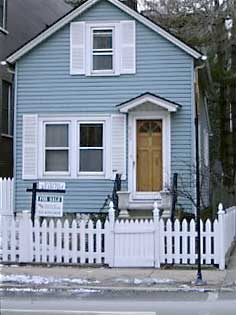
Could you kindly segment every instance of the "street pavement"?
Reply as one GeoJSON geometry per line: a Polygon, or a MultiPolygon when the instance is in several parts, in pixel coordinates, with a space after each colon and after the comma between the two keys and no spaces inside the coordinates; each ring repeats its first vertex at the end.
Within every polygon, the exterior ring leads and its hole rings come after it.
{"type": "Polygon", "coordinates": [[[236,303],[235,294],[210,292],[205,293],[195,292],[151,292],[147,293],[141,292],[110,292],[104,291],[103,293],[92,295],[83,296],[76,294],[65,297],[58,294],[38,296],[32,295],[23,295],[19,296],[14,294],[3,297],[1,303],[1,315],[40,314],[52,314],[61,315],[65,314],[70,315],[75,314],[82,315],[190,315],[235,315],[236,303]]]}

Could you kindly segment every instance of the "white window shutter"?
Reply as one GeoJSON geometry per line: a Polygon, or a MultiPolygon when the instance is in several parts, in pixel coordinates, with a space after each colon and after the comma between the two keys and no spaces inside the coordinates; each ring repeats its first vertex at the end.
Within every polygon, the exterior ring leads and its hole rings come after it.
{"type": "Polygon", "coordinates": [[[37,142],[38,136],[38,119],[37,115],[23,115],[23,153],[22,159],[23,163],[22,178],[25,179],[37,179],[37,170],[38,156],[37,152],[38,140],[37,142]]]}
{"type": "Polygon", "coordinates": [[[112,123],[111,127],[112,129],[111,136],[112,134],[111,144],[112,166],[111,178],[114,179],[117,172],[118,173],[122,175],[122,179],[125,180],[126,178],[126,116],[124,115],[112,115],[112,123]]]}
{"type": "Polygon", "coordinates": [[[121,55],[120,68],[120,73],[127,74],[131,73],[131,74],[136,72],[136,42],[135,25],[135,21],[121,21],[120,24],[120,51],[121,55]]]}
{"type": "Polygon", "coordinates": [[[85,22],[72,22],[70,26],[70,73],[73,74],[85,74],[85,22]]]}

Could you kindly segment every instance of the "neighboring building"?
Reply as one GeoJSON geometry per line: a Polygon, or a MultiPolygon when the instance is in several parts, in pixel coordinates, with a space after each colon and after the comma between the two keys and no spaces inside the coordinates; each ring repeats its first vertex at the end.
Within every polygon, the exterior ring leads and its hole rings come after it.
{"type": "MultiPolygon", "coordinates": [[[[82,212],[99,211],[105,199],[112,191],[116,173],[122,174],[122,190],[130,192],[129,201],[129,210],[139,216],[150,214],[155,199],[162,207],[165,193],[160,193],[170,187],[173,173],[177,172],[189,191],[194,195],[192,180],[195,176],[190,170],[195,158],[195,138],[194,125],[195,107],[194,78],[195,66],[201,62],[202,54],[189,46],[143,16],[117,0],[88,0],[7,58],[7,62],[15,67],[16,127],[16,140],[15,155],[16,163],[15,176],[16,187],[15,192],[16,212],[30,208],[31,196],[25,191],[35,181],[61,181],[66,183],[66,193],[64,199],[64,212],[82,212]]],[[[181,204],[185,210],[192,211],[192,206],[188,200],[182,199],[181,204]]]]}
{"type": "MultiPolygon", "coordinates": [[[[7,56],[33,37],[40,32],[44,30],[51,24],[71,10],[71,7],[64,2],[64,0],[39,0],[35,1],[29,0],[0,0],[0,61],[3,61],[7,56]]],[[[0,177],[12,177],[13,171],[13,153],[12,149],[13,143],[13,99],[12,84],[13,77],[11,72],[9,72],[5,66],[0,65],[0,177]]]]}

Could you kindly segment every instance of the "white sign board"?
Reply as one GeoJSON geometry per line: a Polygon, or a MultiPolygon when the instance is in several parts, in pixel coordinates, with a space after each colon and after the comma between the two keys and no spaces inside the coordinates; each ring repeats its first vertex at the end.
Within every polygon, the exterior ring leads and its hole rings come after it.
{"type": "Polygon", "coordinates": [[[36,216],[51,217],[62,217],[63,213],[63,196],[50,194],[45,195],[41,194],[38,194],[36,197],[36,216]]]}
{"type": "Polygon", "coordinates": [[[66,187],[65,182],[39,182],[38,185],[38,189],[53,190],[65,190],[66,187]]]}

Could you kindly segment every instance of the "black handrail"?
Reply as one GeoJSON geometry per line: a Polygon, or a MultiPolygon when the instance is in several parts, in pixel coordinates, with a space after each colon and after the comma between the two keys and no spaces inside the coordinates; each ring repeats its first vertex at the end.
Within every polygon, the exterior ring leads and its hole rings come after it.
{"type": "Polygon", "coordinates": [[[121,190],[121,174],[116,173],[115,179],[112,193],[112,198],[111,198],[113,202],[114,209],[117,210],[118,208],[118,197],[117,192],[121,190]]]}
{"type": "Polygon", "coordinates": [[[121,174],[119,174],[117,173],[115,177],[112,193],[112,195],[108,195],[105,200],[102,207],[100,209],[100,213],[104,208],[109,205],[109,201],[113,201],[113,206],[115,210],[118,210],[118,197],[117,192],[121,190],[121,174]]]}
{"type": "Polygon", "coordinates": [[[178,173],[174,173],[173,175],[172,190],[172,195],[171,212],[171,221],[174,222],[175,212],[176,205],[177,201],[177,191],[178,173]]]}

